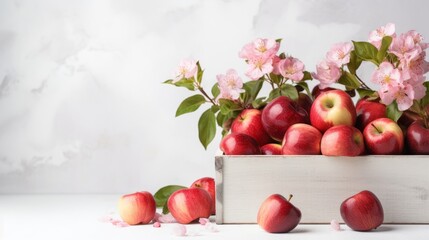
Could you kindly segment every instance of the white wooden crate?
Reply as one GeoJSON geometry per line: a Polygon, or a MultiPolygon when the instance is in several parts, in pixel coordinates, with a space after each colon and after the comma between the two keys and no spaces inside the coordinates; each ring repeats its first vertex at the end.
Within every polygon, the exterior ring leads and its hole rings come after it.
{"type": "Polygon", "coordinates": [[[220,224],[235,223],[256,223],[257,212],[260,205],[270,194],[279,193],[286,197],[293,193],[292,203],[302,211],[302,223],[328,223],[333,219],[342,220],[339,211],[341,202],[350,196],[362,190],[369,190],[375,193],[383,205],[385,217],[384,223],[429,223],[429,156],[396,155],[392,156],[329,157],[323,156],[219,156],[215,157],[216,169],[216,222],[220,224]]]}

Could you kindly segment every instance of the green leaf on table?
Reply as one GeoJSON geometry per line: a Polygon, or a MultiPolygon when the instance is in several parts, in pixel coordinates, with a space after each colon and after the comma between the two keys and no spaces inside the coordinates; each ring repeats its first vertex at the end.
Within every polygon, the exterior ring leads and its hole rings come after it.
{"type": "Polygon", "coordinates": [[[169,204],[165,203],[162,210],[162,214],[168,214],[170,211],[168,207],[168,205],[169,204]]]}
{"type": "Polygon", "coordinates": [[[159,189],[154,195],[154,197],[156,204],[157,207],[163,207],[167,202],[171,194],[178,190],[186,188],[186,187],[178,185],[168,185],[159,189]]]}
{"type": "Polygon", "coordinates": [[[353,41],[355,52],[357,56],[358,57],[363,60],[370,61],[377,65],[378,67],[379,63],[377,57],[378,50],[377,49],[375,46],[368,42],[357,42],[353,41]]]}
{"type": "Polygon", "coordinates": [[[206,100],[203,95],[197,94],[195,95],[194,95],[185,99],[179,106],[176,111],[176,117],[177,117],[183,114],[193,112],[197,110],[202,104],[206,102],[206,100]]]}
{"type": "Polygon", "coordinates": [[[351,74],[355,75],[357,70],[360,66],[362,62],[362,59],[358,58],[356,54],[355,50],[354,50],[350,52],[350,60],[348,64],[347,63],[348,70],[349,70],[351,74]]]}
{"type": "Polygon", "coordinates": [[[361,84],[356,77],[347,71],[343,71],[343,73],[339,80],[338,79],[338,83],[342,84],[349,88],[354,89],[355,89],[361,86],[361,84]]]}
{"type": "Polygon", "coordinates": [[[383,62],[383,61],[386,56],[387,51],[390,46],[392,41],[392,37],[388,36],[384,36],[382,40],[382,42],[379,50],[378,51],[377,56],[377,60],[379,63],[383,62]]]}
{"type": "Polygon", "coordinates": [[[387,106],[386,111],[387,117],[391,119],[396,122],[401,117],[402,113],[398,108],[396,101],[395,101],[388,105],[387,106]]]}
{"type": "Polygon", "coordinates": [[[208,148],[207,147],[214,138],[216,133],[216,120],[215,115],[212,109],[207,109],[201,116],[198,123],[198,127],[199,139],[206,150],[208,148]]]}

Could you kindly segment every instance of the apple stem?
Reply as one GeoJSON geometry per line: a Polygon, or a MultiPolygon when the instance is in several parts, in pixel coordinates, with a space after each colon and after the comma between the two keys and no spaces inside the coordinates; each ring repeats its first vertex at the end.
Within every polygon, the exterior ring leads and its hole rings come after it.
{"type": "Polygon", "coordinates": [[[378,133],[383,133],[372,123],[370,124],[376,129],[378,133]]]}
{"type": "Polygon", "coordinates": [[[288,201],[290,202],[293,196],[292,194],[289,194],[288,201]]]}

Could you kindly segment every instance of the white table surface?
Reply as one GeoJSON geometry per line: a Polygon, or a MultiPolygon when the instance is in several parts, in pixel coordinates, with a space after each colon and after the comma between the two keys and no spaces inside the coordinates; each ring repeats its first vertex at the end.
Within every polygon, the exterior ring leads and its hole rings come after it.
{"type": "MultiPolygon", "coordinates": [[[[140,240],[147,239],[184,239],[172,234],[175,224],[162,224],[161,228],[155,228],[151,225],[144,225],[125,227],[121,228],[100,220],[103,216],[110,215],[116,216],[116,204],[120,195],[0,195],[0,239],[10,240],[57,239],[101,239],[105,240],[114,239],[140,240]]],[[[341,225],[342,231],[338,232],[333,230],[329,225],[307,225],[301,224],[292,232],[285,234],[271,234],[264,232],[257,224],[235,225],[217,225],[218,232],[212,232],[205,230],[203,226],[199,224],[187,225],[187,230],[194,236],[188,236],[193,239],[316,239],[320,240],[329,239],[370,239],[375,240],[379,239],[400,240],[425,240],[429,239],[429,225],[383,225],[373,232],[354,232],[345,225],[341,225]]]]}

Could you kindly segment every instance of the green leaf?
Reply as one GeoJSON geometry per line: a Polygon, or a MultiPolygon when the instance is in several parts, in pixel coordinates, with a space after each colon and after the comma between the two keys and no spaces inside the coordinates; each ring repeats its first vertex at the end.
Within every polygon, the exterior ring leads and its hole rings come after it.
{"type": "Polygon", "coordinates": [[[429,83],[428,81],[423,83],[426,88],[426,93],[424,97],[419,101],[421,101],[421,105],[422,107],[426,107],[429,103],[429,83]]]}
{"type": "Polygon", "coordinates": [[[212,94],[214,99],[215,99],[219,96],[220,92],[220,90],[218,84],[219,83],[215,83],[212,88],[211,91],[212,94]]]}
{"type": "Polygon", "coordinates": [[[163,207],[162,212],[164,214],[168,214],[170,212],[168,206],[168,205],[166,202],[163,207]]]}
{"type": "Polygon", "coordinates": [[[203,95],[197,94],[195,95],[194,95],[185,99],[179,106],[176,111],[176,117],[177,117],[183,114],[193,112],[197,110],[202,104],[206,102],[206,100],[203,95]]]}
{"type": "Polygon", "coordinates": [[[353,41],[355,52],[357,56],[358,57],[363,60],[370,61],[377,65],[378,67],[379,63],[377,57],[378,50],[377,49],[375,46],[368,42],[357,42],[353,41]]]}
{"type": "Polygon", "coordinates": [[[275,40],[277,43],[281,43],[282,39],[280,38],[275,40]]]}
{"type": "Polygon", "coordinates": [[[201,84],[204,71],[201,67],[199,61],[197,63],[198,70],[197,71],[197,82],[201,84]]]}
{"type": "Polygon", "coordinates": [[[384,36],[382,40],[382,42],[379,50],[377,54],[377,60],[379,63],[383,62],[383,61],[386,56],[387,51],[390,46],[392,41],[392,37],[388,36],[384,36]]]}
{"type": "Polygon", "coordinates": [[[216,121],[214,112],[210,109],[207,109],[201,116],[199,120],[198,125],[199,139],[206,150],[208,148],[207,147],[214,138],[216,133],[216,121]]]}
{"type": "Polygon", "coordinates": [[[297,100],[299,96],[298,97],[298,92],[294,85],[287,84],[283,84],[280,88],[276,88],[272,90],[269,94],[268,101],[270,101],[280,96],[286,96],[292,99],[293,100],[297,100]]]}
{"type": "Polygon", "coordinates": [[[343,71],[343,73],[339,80],[338,79],[338,83],[345,85],[347,87],[352,88],[350,89],[355,89],[361,86],[361,84],[356,77],[347,71],[343,71]]]}
{"type": "Polygon", "coordinates": [[[282,79],[282,76],[273,74],[274,73],[270,73],[270,78],[273,83],[277,85],[279,84],[282,79]]]}
{"type": "Polygon", "coordinates": [[[216,121],[217,125],[221,127],[222,129],[223,127],[223,125],[225,121],[229,119],[232,115],[232,112],[231,112],[227,114],[223,114],[220,112],[219,112],[216,117],[216,121]]]}
{"type": "Polygon", "coordinates": [[[313,79],[310,72],[306,71],[304,71],[304,75],[302,79],[299,83],[306,83],[304,82],[302,81],[311,80],[313,79]]]}
{"type": "Polygon", "coordinates": [[[351,74],[355,75],[357,70],[360,66],[362,62],[362,60],[356,56],[355,50],[354,50],[350,52],[350,60],[347,66],[351,74]]]}
{"type": "Polygon", "coordinates": [[[193,78],[187,79],[184,78],[174,83],[172,79],[167,80],[162,83],[167,84],[169,84],[174,85],[180,87],[184,87],[192,91],[196,90],[195,89],[194,81],[193,78]]]}
{"type": "Polygon", "coordinates": [[[396,101],[393,102],[387,106],[386,111],[387,117],[391,119],[396,122],[401,117],[402,113],[398,108],[396,101]]]}
{"type": "Polygon", "coordinates": [[[245,105],[252,103],[256,98],[260,91],[263,85],[263,80],[257,80],[253,81],[250,81],[245,83],[243,87],[245,89],[244,100],[245,105]]]}
{"type": "Polygon", "coordinates": [[[361,99],[362,98],[368,97],[372,97],[374,96],[376,92],[372,90],[359,88],[357,89],[356,89],[361,99]]]}
{"type": "Polygon", "coordinates": [[[168,185],[159,189],[154,195],[154,197],[156,204],[157,207],[163,207],[167,202],[171,194],[178,190],[186,188],[186,187],[178,185],[168,185]]]}
{"type": "Polygon", "coordinates": [[[265,101],[266,97],[261,97],[256,99],[252,102],[252,107],[256,109],[259,109],[263,107],[268,103],[265,101]]]}
{"type": "Polygon", "coordinates": [[[311,92],[307,83],[303,81],[301,81],[296,84],[299,86],[300,86],[306,91],[307,95],[311,96],[311,92]]]}
{"type": "Polygon", "coordinates": [[[238,110],[244,109],[239,105],[239,104],[231,100],[227,99],[219,99],[220,110],[222,114],[227,114],[233,111],[238,110]]]}

